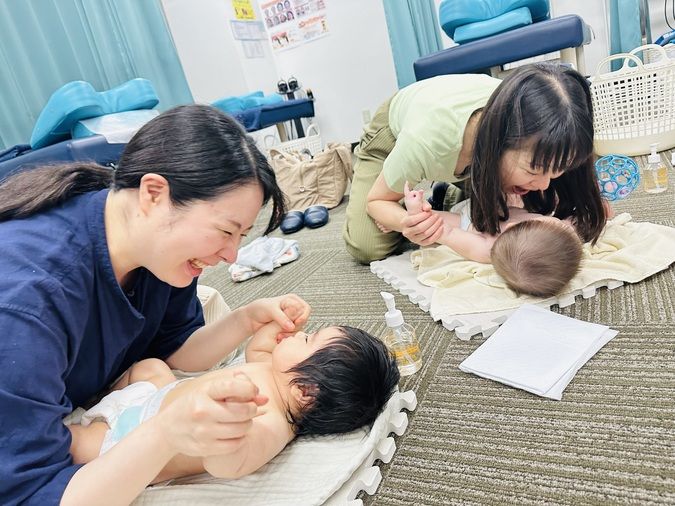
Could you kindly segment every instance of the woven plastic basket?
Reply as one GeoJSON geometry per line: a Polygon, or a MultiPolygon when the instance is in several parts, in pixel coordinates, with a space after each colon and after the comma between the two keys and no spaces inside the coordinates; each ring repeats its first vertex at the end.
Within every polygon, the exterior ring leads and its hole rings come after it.
{"type": "Polygon", "coordinates": [[[307,129],[306,136],[296,139],[271,145],[268,143],[268,139],[276,140],[276,137],[271,135],[265,137],[265,144],[269,157],[269,150],[273,148],[280,151],[291,152],[297,152],[302,153],[308,151],[313,156],[323,150],[323,145],[321,136],[318,128],[315,124],[311,124],[307,129]]]}
{"type": "Polygon", "coordinates": [[[596,74],[591,79],[591,89],[594,114],[595,148],[598,155],[612,154],[639,155],[650,153],[650,144],[657,143],[659,151],[669,149],[675,146],[675,59],[671,59],[661,46],[651,44],[639,47],[628,53],[622,53],[610,56],[602,60],[597,67],[596,74]],[[602,67],[615,60],[625,61],[620,69],[606,73],[600,73],[602,67]],[[654,63],[645,63],[635,55],[640,52],[651,55],[649,59],[655,58],[654,63]]]}

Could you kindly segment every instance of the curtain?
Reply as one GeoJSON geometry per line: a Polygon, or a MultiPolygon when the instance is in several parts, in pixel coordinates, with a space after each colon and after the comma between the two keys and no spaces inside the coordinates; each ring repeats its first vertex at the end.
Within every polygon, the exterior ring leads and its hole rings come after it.
{"type": "Polygon", "coordinates": [[[192,97],[165,19],[159,0],[1,0],[0,5],[0,149],[29,141],[34,123],[52,93],[62,85],[75,80],[89,81],[97,91],[104,91],[136,77],[146,78],[152,82],[160,100],[158,108],[164,110],[176,105],[193,102],[192,97]]]}
{"type": "MultiPolygon", "coordinates": [[[[642,38],[640,22],[641,18],[639,0],[608,0],[609,4],[610,49],[610,54],[614,54],[624,52],[629,52],[642,44],[642,38]]],[[[612,70],[617,70],[624,62],[617,60],[612,63],[612,70]]]]}
{"type": "Polygon", "coordinates": [[[442,44],[434,0],[383,0],[390,42],[394,59],[398,85],[401,88],[416,81],[413,68],[413,64],[418,58],[442,50],[442,44]]]}

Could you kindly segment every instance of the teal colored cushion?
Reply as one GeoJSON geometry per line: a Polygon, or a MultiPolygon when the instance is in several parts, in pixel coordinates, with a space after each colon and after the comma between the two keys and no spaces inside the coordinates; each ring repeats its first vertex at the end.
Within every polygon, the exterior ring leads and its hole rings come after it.
{"type": "Polygon", "coordinates": [[[242,100],[238,97],[225,97],[211,103],[211,105],[227,113],[232,114],[243,111],[245,108],[242,100]]]}
{"type": "Polygon", "coordinates": [[[284,100],[282,96],[278,94],[273,94],[265,96],[259,96],[249,97],[243,100],[245,109],[256,107],[260,107],[268,105],[271,105],[283,102],[284,100]]]}
{"type": "MultiPolygon", "coordinates": [[[[487,21],[501,16],[506,13],[525,8],[530,12],[531,22],[535,23],[549,18],[549,0],[442,0],[439,6],[439,22],[444,32],[455,41],[457,27],[487,21]]],[[[479,27],[473,30],[485,31],[485,27],[479,27]]]]}
{"type": "Polygon", "coordinates": [[[151,82],[145,79],[135,78],[109,90],[101,92],[97,92],[90,83],[83,81],[74,81],[64,85],[53,93],[37,119],[32,133],[30,142],[32,149],[38,149],[70,138],[71,130],[78,121],[103,115],[139,109],[151,109],[156,106],[159,101],[151,82]]]}
{"type": "Polygon", "coordinates": [[[211,105],[229,114],[234,115],[248,109],[277,104],[284,101],[283,97],[277,94],[264,95],[263,91],[256,91],[245,95],[226,97],[222,98],[211,103],[211,105]]]}
{"type": "Polygon", "coordinates": [[[460,44],[498,34],[513,29],[532,24],[532,17],[528,8],[523,7],[506,13],[491,19],[460,26],[456,28],[453,39],[456,43],[460,44]]]}

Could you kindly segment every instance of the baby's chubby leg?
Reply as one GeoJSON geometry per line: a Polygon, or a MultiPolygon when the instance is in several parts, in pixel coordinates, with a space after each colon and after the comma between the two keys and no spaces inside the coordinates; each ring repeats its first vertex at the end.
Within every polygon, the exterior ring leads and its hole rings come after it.
{"type": "Polygon", "coordinates": [[[133,383],[141,381],[147,381],[154,384],[158,388],[160,388],[176,380],[176,379],[169,366],[162,360],[153,358],[142,360],[132,365],[112,387],[111,390],[119,390],[133,383]]]}
{"type": "Polygon", "coordinates": [[[105,435],[109,428],[108,424],[101,421],[91,423],[86,427],[79,424],[72,424],[66,427],[71,431],[71,439],[70,452],[72,456],[74,464],[85,464],[92,461],[99,456],[100,451],[105,435]]]}

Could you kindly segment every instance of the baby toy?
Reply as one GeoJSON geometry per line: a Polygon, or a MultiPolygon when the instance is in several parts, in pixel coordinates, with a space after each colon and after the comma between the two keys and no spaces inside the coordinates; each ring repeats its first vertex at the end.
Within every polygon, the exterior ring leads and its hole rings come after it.
{"type": "Polygon", "coordinates": [[[404,187],[404,200],[405,206],[409,214],[416,214],[422,211],[424,200],[424,192],[420,190],[411,190],[407,181],[406,180],[404,187]]]}
{"type": "Polygon", "coordinates": [[[637,163],[631,158],[626,156],[610,154],[602,157],[596,161],[595,166],[600,192],[603,197],[610,201],[622,199],[626,197],[639,185],[640,179],[640,173],[637,163]]]}

